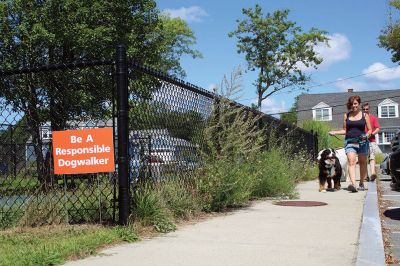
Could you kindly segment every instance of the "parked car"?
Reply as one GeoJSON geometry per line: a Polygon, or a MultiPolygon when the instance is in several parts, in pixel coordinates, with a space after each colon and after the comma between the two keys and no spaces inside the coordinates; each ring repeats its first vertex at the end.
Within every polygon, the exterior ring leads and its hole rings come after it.
{"type": "Polygon", "coordinates": [[[183,171],[194,170],[197,165],[196,147],[186,140],[172,137],[167,135],[148,134],[147,136],[141,136],[138,134],[132,135],[129,142],[130,170],[130,180],[134,183],[142,179],[150,179],[156,181],[174,178],[183,171]]]}
{"type": "Polygon", "coordinates": [[[392,180],[391,187],[396,190],[400,190],[400,147],[399,143],[400,137],[400,130],[398,130],[395,135],[395,136],[391,141],[391,145],[392,153],[390,153],[389,158],[389,170],[392,180]]]}
{"type": "Polygon", "coordinates": [[[380,167],[382,174],[389,175],[390,175],[389,164],[390,157],[389,154],[385,156],[384,160],[380,163],[380,167]]]}

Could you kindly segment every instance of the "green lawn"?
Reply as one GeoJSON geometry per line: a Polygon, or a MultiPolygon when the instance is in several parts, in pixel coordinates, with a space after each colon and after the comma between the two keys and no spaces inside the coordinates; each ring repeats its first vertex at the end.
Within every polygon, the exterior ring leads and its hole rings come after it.
{"type": "Polygon", "coordinates": [[[5,266],[30,265],[59,265],[63,263],[68,259],[79,258],[96,253],[96,250],[100,247],[119,242],[126,241],[132,242],[137,240],[137,236],[127,227],[106,227],[95,225],[72,226],[66,225],[64,226],[54,226],[24,229],[16,229],[4,231],[0,231],[0,264],[5,266]]]}

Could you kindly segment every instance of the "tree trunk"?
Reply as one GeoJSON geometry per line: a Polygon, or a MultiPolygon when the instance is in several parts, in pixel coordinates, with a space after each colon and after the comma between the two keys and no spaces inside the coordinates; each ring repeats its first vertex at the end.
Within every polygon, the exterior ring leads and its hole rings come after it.
{"type": "Polygon", "coordinates": [[[262,85],[262,81],[261,77],[262,77],[264,73],[264,69],[265,68],[261,67],[259,75],[259,79],[257,88],[258,96],[258,101],[257,105],[260,112],[261,112],[262,99],[263,95],[262,85]]]}
{"type": "Polygon", "coordinates": [[[261,112],[262,98],[262,94],[259,93],[258,98],[258,105],[257,105],[260,112],[261,112]]]}
{"type": "Polygon", "coordinates": [[[47,187],[47,183],[48,177],[45,168],[43,154],[43,145],[40,133],[40,129],[41,123],[37,109],[37,105],[38,103],[35,88],[32,84],[28,84],[28,89],[30,93],[27,103],[27,111],[26,109],[28,127],[32,138],[32,144],[34,147],[36,158],[36,163],[38,180],[42,186],[43,184],[46,189],[47,187]]]}

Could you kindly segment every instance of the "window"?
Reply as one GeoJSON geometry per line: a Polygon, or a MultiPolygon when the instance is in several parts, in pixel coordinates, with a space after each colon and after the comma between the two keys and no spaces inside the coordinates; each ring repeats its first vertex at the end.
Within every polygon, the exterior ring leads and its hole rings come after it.
{"type": "Polygon", "coordinates": [[[389,99],[386,99],[378,105],[378,117],[381,118],[395,118],[399,117],[398,107],[398,103],[395,102],[389,99]]]}
{"type": "Polygon", "coordinates": [[[381,106],[381,118],[385,118],[396,117],[395,114],[395,106],[391,105],[392,106],[381,106]]]}
{"type": "Polygon", "coordinates": [[[315,111],[316,115],[315,120],[320,121],[324,121],[329,120],[329,108],[322,108],[320,109],[316,109],[315,111]]]}
{"type": "Polygon", "coordinates": [[[382,132],[378,134],[378,142],[376,143],[381,144],[390,144],[391,141],[394,136],[395,138],[395,132],[382,132]]]}
{"type": "Polygon", "coordinates": [[[52,137],[52,133],[50,129],[42,128],[41,131],[42,129],[41,133],[42,131],[42,139],[44,140],[51,139],[52,137]]]}
{"type": "Polygon", "coordinates": [[[320,121],[331,121],[332,119],[332,108],[328,105],[323,102],[320,102],[320,103],[312,108],[313,116],[313,120],[320,121]]]}

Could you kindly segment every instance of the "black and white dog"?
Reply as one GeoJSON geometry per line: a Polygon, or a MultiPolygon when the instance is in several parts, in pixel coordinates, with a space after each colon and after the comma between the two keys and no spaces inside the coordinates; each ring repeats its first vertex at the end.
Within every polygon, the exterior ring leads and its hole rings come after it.
{"type": "Polygon", "coordinates": [[[333,182],[333,190],[339,190],[341,186],[340,183],[342,176],[343,172],[340,160],[337,156],[335,150],[329,148],[320,151],[318,155],[319,179],[319,192],[326,192],[326,190],[332,190],[332,180],[333,182]],[[325,186],[327,182],[327,189],[325,186]]]}

